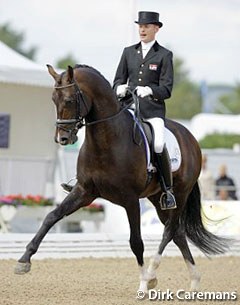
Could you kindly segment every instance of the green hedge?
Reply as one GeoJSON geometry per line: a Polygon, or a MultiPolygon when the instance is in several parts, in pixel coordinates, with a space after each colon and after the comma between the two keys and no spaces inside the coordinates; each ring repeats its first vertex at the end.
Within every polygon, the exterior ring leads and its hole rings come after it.
{"type": "Polygon", "coordinates": [[[200,147],[204,149],[221,148],[227,148],[232,149],[234,144],[236,143],[240,143],[240,135],[238,134],[226,134],[214,133],[206,136],[201,140],[199,141],[200,147]]]}

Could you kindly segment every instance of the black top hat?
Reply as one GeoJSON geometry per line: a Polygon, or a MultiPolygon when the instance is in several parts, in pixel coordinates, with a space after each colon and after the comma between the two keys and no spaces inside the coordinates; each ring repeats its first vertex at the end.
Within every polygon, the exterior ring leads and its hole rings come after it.
{"type": "Polygon", "coordinates": [[[135,23],[142,24],[155,24],[161,27],[163,26],[162,22],[159,21],[159,13],[155,12],[144,11],[140,11],[138,14],[138,21],[135,21],[135,23]]]}

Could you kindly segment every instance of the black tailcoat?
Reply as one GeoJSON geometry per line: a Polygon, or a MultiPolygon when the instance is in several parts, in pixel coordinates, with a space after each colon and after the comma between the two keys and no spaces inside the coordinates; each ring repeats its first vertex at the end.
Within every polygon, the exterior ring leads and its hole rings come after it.
{"type": "Polygon", "coordinates": [[[142,52],[141,43],[125,48],[121,57],[116,73],[113,86],[114,90],[116,90],[117,86],[128,83],[129,86],[132,90],[138,86],[148,86],[152,89],[153,93],[152,97],[140,98],[140,112],[144,118],[160,117],[165,118],[165,104],[164,100],[170,98],[173,84],[173,73],[172,52],[161,46],[156,41],[152,47],[144,58],[142,56],[142,52]]]}

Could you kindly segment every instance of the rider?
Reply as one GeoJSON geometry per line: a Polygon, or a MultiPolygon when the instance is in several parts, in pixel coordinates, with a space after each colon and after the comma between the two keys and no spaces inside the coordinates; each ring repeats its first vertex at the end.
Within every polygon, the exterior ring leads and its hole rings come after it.
{"type": "Polygon", "coordinates": [[[163,24],[159,20],[159,14],[155,12],[143,11],[138,12],[138,21],[134,22],[138,24],[139,30],[140,42],[124,49],[121,59],[116,72],[113,87],[118,97],[123,99],[127,94],[127,88],[136,89],[136,93],[139,98],[141,116],[150,123],[153,128],[155,137],[154,142],[154,148],[156,160],[156,165],[160,182],[163,192],[160,201],[161,209],[173,209],[177,207],[172,188],[173,183],[170,160],[165,143],[164,133],[165,105],[164,99],[170,98],[173,84],[173,73],[172,52],[160,45],[155,39],[157,33],[163,24]]]}

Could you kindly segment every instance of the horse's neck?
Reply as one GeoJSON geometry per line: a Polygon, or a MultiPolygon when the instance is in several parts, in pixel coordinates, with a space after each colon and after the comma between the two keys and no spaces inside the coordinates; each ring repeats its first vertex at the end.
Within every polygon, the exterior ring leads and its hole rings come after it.
{"type": "Polygon", "coordinates": [[[92,146],[96,146],[100,148],[100,147],[104,149],[110,149],[112,144],[114,143],[118,143],[129,134],[129,128],[130,130],[129,123],[129,116],[126,116],[126,113],[121,112],[118,116],[114,117],[110,117],[105,121],[97,123],[93,125],[87,126],[86,129],[85,140],[92,146]]]}
{"type": "Polygon", "coordinates": [[[88,122],[92,122],[100,120],[105,120],[117,114],[120,110],[120,106],[114,98],[100,98],[102,97],[99,98],[94,100],[92,106],[92,108],[89,114],[86,118],[88,122]]]}
{"type": "Polygon", "coordinates": [[[118,135],[125,126],[123,121],[125,116],[123,113],[119,113],[120,111],[120,105],[116,99],[115,95],[111,89],[107,90],[107,88],[104,92],[104,97],[101,92],[96,92],[95,97],[92,102],[92,108],[89,114],[86,118],[86,121],[91,124],[86,128],[86,140],[93,146],[105,147],[111,143],[116,142],[118,135]]]}

